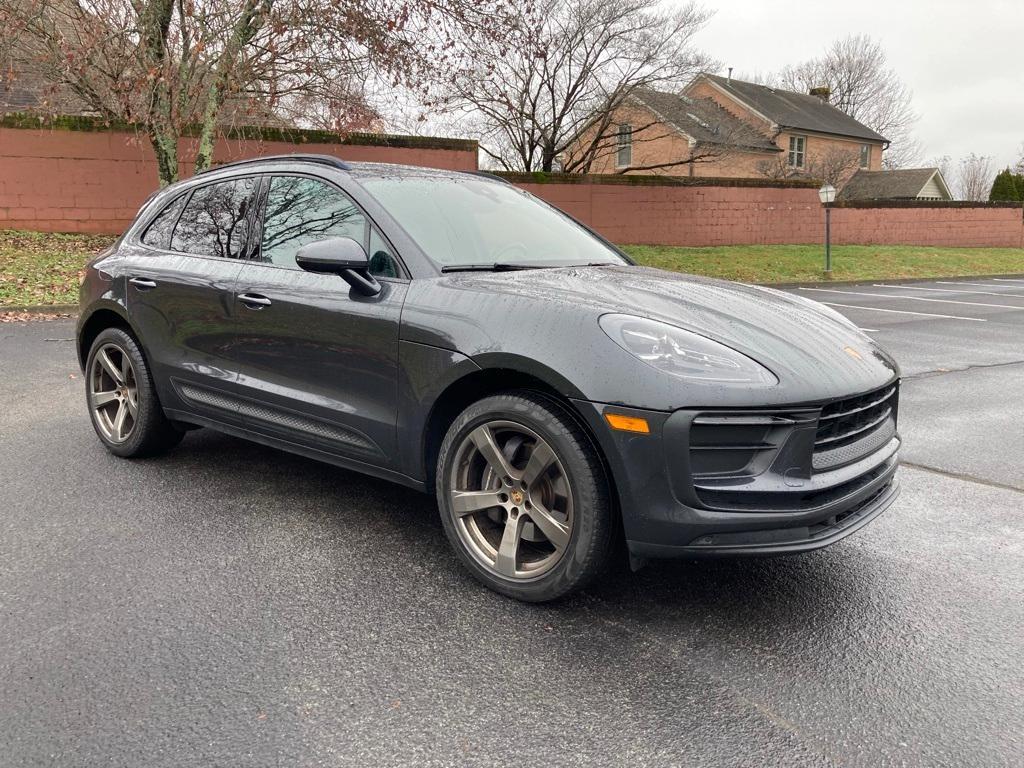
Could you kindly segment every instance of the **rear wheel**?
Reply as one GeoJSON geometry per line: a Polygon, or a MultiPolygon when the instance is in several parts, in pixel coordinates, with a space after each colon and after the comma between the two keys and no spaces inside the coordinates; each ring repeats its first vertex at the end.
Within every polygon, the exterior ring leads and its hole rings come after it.
{"type": "Polygon", "coordinates": [[[446,534],[467,568],[486,585],[499,592],[523,600],[538,602],[554,599],[586,585],[607,564],[612,531],[609,493],[602,465],[587,437],[559,403],[534,393],[511,393],[489,397],[470,406],[453,423],[440,450],[437,477],[437,495],[446,534]]]}
{"type": "Polygon", "coordinates": [[[147,364],[135,340],[121,328],[110,328],[101,332],[93,342],[86,363],[86,389],[87,403],[94,428],[101,441],[110,452],[122,457],[139,457],[156,454],[176,445],[185,434],[167,419],[160,405],[147,364]]]}

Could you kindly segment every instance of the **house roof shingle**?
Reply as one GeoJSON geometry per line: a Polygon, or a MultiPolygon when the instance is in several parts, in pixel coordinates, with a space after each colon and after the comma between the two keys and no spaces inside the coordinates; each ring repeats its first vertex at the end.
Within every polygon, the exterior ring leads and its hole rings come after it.
{"type": "Polygon", "coordinates": [[[748,105],[780,126],[874,141],[887,142],[885,137],[814,95],[794,92],[706,73],[707,79],[738,100],[748,105]]]}
{"type": "Polygon", "coordinates": [[[646,89],[639,89],[633,93],[635,99],[675,127],[699,143],[728,145],[751,150],[779,152],[779,148],[773,141],[742,120],[738,119],[711,99],[690,97],[683,95],[646,89]]]}
{"type": "Polygon", "coordinates": [[[919,168],[875,171],[858,170],[843,188],[837,199],[847,200],[916,199],[926,185],[939,170],[938,168],[919,168]]]}

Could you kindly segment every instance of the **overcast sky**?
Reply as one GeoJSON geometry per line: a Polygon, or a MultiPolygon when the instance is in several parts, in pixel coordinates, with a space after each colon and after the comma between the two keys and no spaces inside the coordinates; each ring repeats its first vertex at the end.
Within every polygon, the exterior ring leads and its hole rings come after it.
{"type": "Polygon", "coordinates": [[[799,2],[780,0],[702,0],[717,13],[695,41],[711,55],[739,73],[768,72],[818,55],[831,40],[853,33],[867,33],[882,42],[891,63],[914,92],[914,107],[921,115],[916,132],[923,143],[926,160],[948,154],[955,162],[971,152],[993,156],[998,168],[1015,161],[1024,138],[1024,0],[872,0],[799,2]]]}

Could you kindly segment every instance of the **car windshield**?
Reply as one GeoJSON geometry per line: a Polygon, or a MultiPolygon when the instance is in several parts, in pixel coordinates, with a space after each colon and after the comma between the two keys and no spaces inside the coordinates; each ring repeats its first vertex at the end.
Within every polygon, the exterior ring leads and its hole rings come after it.
{"type": "Polygon", "coordinates": [[[450,271],[461,267],[497,265],[509,268],[625,263],[621,256],[562,213],[516,187],[467,174],[463,177],[424,174],[413,175],[376,176],[359,180],[402,226],[431,260],[440,267],[450,271]]]}

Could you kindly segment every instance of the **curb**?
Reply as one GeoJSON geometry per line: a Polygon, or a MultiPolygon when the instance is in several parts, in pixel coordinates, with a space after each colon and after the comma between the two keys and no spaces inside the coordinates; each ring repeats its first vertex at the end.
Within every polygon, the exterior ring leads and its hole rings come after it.
{"type": "Polygon", "coordinates": [[[877,282],[882,282],[894,284],[907,284],[926,281],[945,280],[987,279],[998,278],[1024,278],[1024,274],[1018,273],[1000,274],[945,275],[926,277],[900,278],[889,279],[883,278],[874,278],[854,280],[823,280],[807,282],[767,283],[753,283],[760,286],[774,288],[820,287],[824,285],[841,286],[848,286],[867,285],[877,282]]]}
{"type": "Polygon", "coordinates": [[[0,305],[0,313],[13,312],[21,312],[31,314],[64,314],[77,315],[79,308],[77,304],[61,304],[59,305],[32,305],[28,306],[8,305],[0,305]]]}

